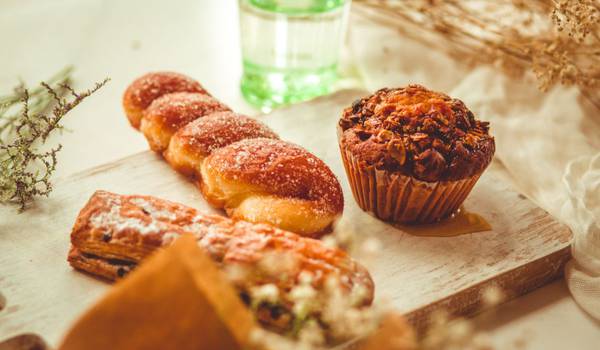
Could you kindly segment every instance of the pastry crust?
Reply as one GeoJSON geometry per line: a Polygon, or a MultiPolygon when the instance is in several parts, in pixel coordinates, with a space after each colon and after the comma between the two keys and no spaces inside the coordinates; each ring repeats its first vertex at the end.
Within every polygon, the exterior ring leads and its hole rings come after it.
{"type": "Polygon", "coordinates": [[[165,159],[177,171],[189,177],[198,178],[202,162],[213,151],[241,140],[261,137],[265,138],[278,139],[277,134],[264,124],[247,116],[228,111],[226,112],[216,112],[193,121],[178,130],[171,139],[168,148],[164,154],[165,159]]]}
{"type": "Polygon", "coordinates": [[[69,264],[77,269],[109,281],[113,281],[123,277],[135,267],[135,264],[117,260],[103,259],[93,255],[83,253],[74,247],[71,247],[68,257],[69,264]]]}
{"type": "Polygon", "coordinates": [[[330,230],[333,222],[343,213],[343,194],[337,178],[323,161],[301,147],[285,141],[261,138],[240,141],[215,151],[205,160],[201,167],[201,191],[210,203],[216,206],[225,208],[230,216],[252,222],[264,222],[308,236],[318,236],[330,230]]]}
{"type": "Polygon", "coordinates": [[[123,96],[123,106],[130,123],[134,128],[138,129],[145,109],[156,99],[161,96],[169,93],[178,92],[191,92],[203,94],[208,94],[198,82],[182,74],[171,72],[152,72],[144,75],[133,82],[126,90],[123,96]]]}
{"type": "Polygon", "coordinates": [[[229,108],[215,99],[207,95],[203,94],[183,92],[178,92],[164,95],[154,100],[144,112],[141,122],[140,129],[148,141],[150,147],[153,151],[162,152],[167,149],[171,138],[175,132],[189,123],[199,118],[218,111],[229,111],[229,108]]]}
{"type": "Polygon", "coordinates": [[[98,190],[79,213],[71,233],[72,247],[67,260],[73,267],[106,279],[115,280],[123,276],[151,253],[171,243],[182,234],[189,233],[195,236],[200,246],[222,267],[239,266],[252,272],[233,282],[241,293],[247,293],[250,287],[271,282],[283,290],[289,290],[297,283],[299,274],[304,271],[312,274],[314,287],[320,288],[329,276],[338,276],[342,287],[349,291],[359,285],[367,291],[363,304],[372,303],[374,286],[368,271],[339,249],[327,247],[318,240],[304,237],[263,224],[255,224],[230,219],[215,215],[202,214],[190,207],[149,196],[121,195],[98,190]],[[275,273],[264,272],[256,273],[261,260],[269,254],[288,254],[296,262],[275,273]],[[282,272],[292,278],[281,279],[282,272]]]}

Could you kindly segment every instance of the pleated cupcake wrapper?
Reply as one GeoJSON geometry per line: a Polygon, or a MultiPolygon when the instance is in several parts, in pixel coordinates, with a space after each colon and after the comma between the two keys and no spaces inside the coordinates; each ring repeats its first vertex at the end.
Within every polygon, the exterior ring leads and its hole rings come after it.
{"type": "Polygon", "coordinates": [[[345,150],[340,146],[343,161],[353,194],[359,206],[364,210],[383,220],[401,223],[430,223],[438,221],[457,211],[468,195],[480,176],[476,175],[462,180],[452,181],[443,181],[432,183],[419,180],[412,177],[395,173],[391,174],[383,170],[379,170],[374,167],[361,165],[349,151],[345,150]]]}

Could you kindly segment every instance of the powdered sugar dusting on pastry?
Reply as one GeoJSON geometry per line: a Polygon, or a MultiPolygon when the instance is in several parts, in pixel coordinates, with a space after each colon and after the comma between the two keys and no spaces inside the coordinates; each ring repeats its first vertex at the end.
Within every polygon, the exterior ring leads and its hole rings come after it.
{"type": "Polygon", "coordinates": [[[91,226],[99,230],[108,232],[114,236],[121,232],[129,230],[137,232],[142,235],[156,234],[164,231],[168,231],[169,225],[178,219],[176,207],[165,206],[166,200],[162,203],[157,202],[150,197],[142,196],[117,196],[108,192],[103,191],[99,191],[95,194],[95,198],[100,199],[106,209],[97,211],[92,214],[89,221],[91,226]]]}
{"type": "Polygon", "coordinates": [[[279,137],[269,127],[255,119],[229,111],[223,112],[216,112],[195,120],[189,123],[179,130],[173,137],[176,142],[184,145],[185,151],[201,156],[207,156],[213,151],[238,141],[245,139],[257,138],[262,137],[276,139],[279,137]]]}
{"type": "Polygon", "coordinates": [[[140,218],[133,217],[129,217],[122,215],[122,202],[120,198],[109,197],[108,200],[108,204],[111,209],[107,212],[100,212],[96,214],[90,219],[90,223],[95,227],[99,229],[104,229],[106,228],[112,231],[134,230],[140,234],[145,235],[158,232],[160,229],[154,219],[145,221],[140,218]]]}
{"type": "Polygon", "coordinates": [[[163,208],[160,209],[155,207],[152,203],[140,197],[137,197],[130,199],[130,203],[132,203],[140,207],[144,212],[148,214],[155,219],[160,220],[176,220],[176,215],[171,211],[167,210],[163,208]]]}
{"type": "MultiPolygon", "coordinates": [[[[243,266],[256,270],[265,257],[271,254],[284,254],[292,256],[298,261],[293,268],[285,271],[293,278],[281,279],[280,273],[271,275],[263,273],[248,274],[246,279],[235,286],[239,288],[264,283],[275,283],[280,288],[289,290],[297,281],[300,271],[308,271],[314,278],[314,283],[317,288],[321,288],[327,276],[333,273],[338,274],[345,289],[349,291],[356,285],[360,285],[367,289],[366,302],[370,303],[373,296],[373,283],[367,271],[341,250],[325,246],[321,241],[304,237],[263,224],[254,224],[243,221],[237,221],[215,215],[197,213],[195,209],[149,196],[123,196],[99,190],[90,200],[79,215],[71,235],[71,241],[75,249],[83,254],[91,254],[100,259],[115,259],[113,252],[118,251],[119,259],[131,265],[137,264],[146,256],[159,247],[170,244],[183,234],[192,233],[196,236],[199,245],[221,266],[243,266]],[[160,211],[170,211],[172,215],[160,215],[162,219],[169,216],[169,220],[161,219],[130,221],[129,219],[147,218],[150,214],[143,214],[144,206],[151,206],[160,211]],[[123,230],[118,241],[104,239],[103,234],[97,235],[94,231],[117,233],[118,230],[123,230]],[[154,224],[160,229],[155,233],[159,241],[147,240],[146,232],[155,230],[154,224]],[[95,250],[98,246],[102,246],[102,250],[95,250]]],[[[116,278],[108,272],[108,278],[116,278]]]]}
{"type": "Polygon", "coordinates": [[[126,90],[123,97],[123,106],[131,125],[135,128],[139,128],[141,119],[144,111],[155,99],[166,94],[177,92],[190,92],[200,94],[208,94],[199,83],[192,79],[181,74],[170,72],[153,72],[145,75],[135,80],[126,90]]]}
{"type": "Polygon", "coordinates": [[[124,95],[125,102],[129,103],[142,110],[146,108],[154,100],[159,97],[168,93],[179,92],[191,92],[207,94],[200,84],[194,80],[182,74],[171,72],[156,72],[154,73],[149,73],[137,79],[129,86],[124,95]]]}
{"type": "Polygon", "coordinates": [[[216,170],[226,178],[242,181],[258,187],[266,193],[293,199],[302,199],[320,203],[319,207],[324,215],[331,215],[331,213],[341,213],[343,206],[343,197],[341,188],[337,179],[328,166],[321,160],[300,146],[285,141],[261,138],[240,141],[215,151],[206,161],[206,167],[216,170]]]}
{"type": "Polygon", "coordinates": [[[154,100],[146,110],[144,114],[144,119],[147,123],[160,125],[162,128],[175,131],[196,119],[217,111],[229,111],[228,107],[217,100],[208,95],[195,93],[181,92],[177,92],[164,95],[154,100]]]}

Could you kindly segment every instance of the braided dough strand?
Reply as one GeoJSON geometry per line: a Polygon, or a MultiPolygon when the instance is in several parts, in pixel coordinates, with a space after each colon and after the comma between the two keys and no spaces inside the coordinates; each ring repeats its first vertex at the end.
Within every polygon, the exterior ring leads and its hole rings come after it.
{"type": "Polygon", "coordinates": [[[152,150],[161,154],[174,169],[197,182],[207,201],[217,208],[223,208],[229,216],[257,223],[267,223],[306,236],[317,237],[332,230],[332,226],[343,210],[343,195],[338,180],[324,162],[306,150],[291,143],[279,140],[277,134],[257,120],[232,112],[228,107],[209,95],[198,83],[187,77],[173,73],[152,73],[134,81],[126,91],[123,102],[125,111],[135,128],[141,110],[142,115],[139,128],[146,138],[152,150]]]}

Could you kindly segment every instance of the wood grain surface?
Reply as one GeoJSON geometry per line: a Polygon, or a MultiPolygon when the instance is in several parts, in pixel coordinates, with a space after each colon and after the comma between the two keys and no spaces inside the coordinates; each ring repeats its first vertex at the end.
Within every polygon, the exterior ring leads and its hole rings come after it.
{"type": "MultiPolygon", "coordinates": [[[[418,326],[426,325],[430,312],[442,308],[455,315],[468,315],[483,309],[482,294],[489,286],[502,287],[508,299],[523,294],[560,276],[565,262],[569,259],[570,230],[509,186],[503,179],[500,167],[494,164],[484,174],[465,203],[465,209],[482,215],[491,225],[493,230],[454,237],[422,237],[412,236],[365,213],[356,205],[348,185],[338,152],[335,124],[341,110],[359,96],[364,95],[365,91],[344,91],[334,95],[280,110],[261,118],[285,139],[298,143],[325,160],[340,179],[345,195],[344,215],[335,229],[364,237],[374,237],[382,242],[382,249],[368,264],[376,285],[376,300],[387,300],[418,326]]],[[[0,309],[0,340],[24,333],[40,334],[50,345],[56,345],[71,322],[110,286],[106,283],[72,270],[66,262],[70,229],[79,210],[95,190],[100,189],[126,194],[148,194],[180,202],[209,212],[218,212],[208,206],[194,186],[183,177],[174,172],[159,156],[148,151],[78,173],[58,181],[50,198],[41,199],[27,212],[18,215],[13,207],[0,207],[0,293],[7,300],[4,309],[0,309]]],[[[81,157],[94,157],[81,148],[81,157]]],[[[143,137],[132,129],[131,138],[143,137]]]]}

